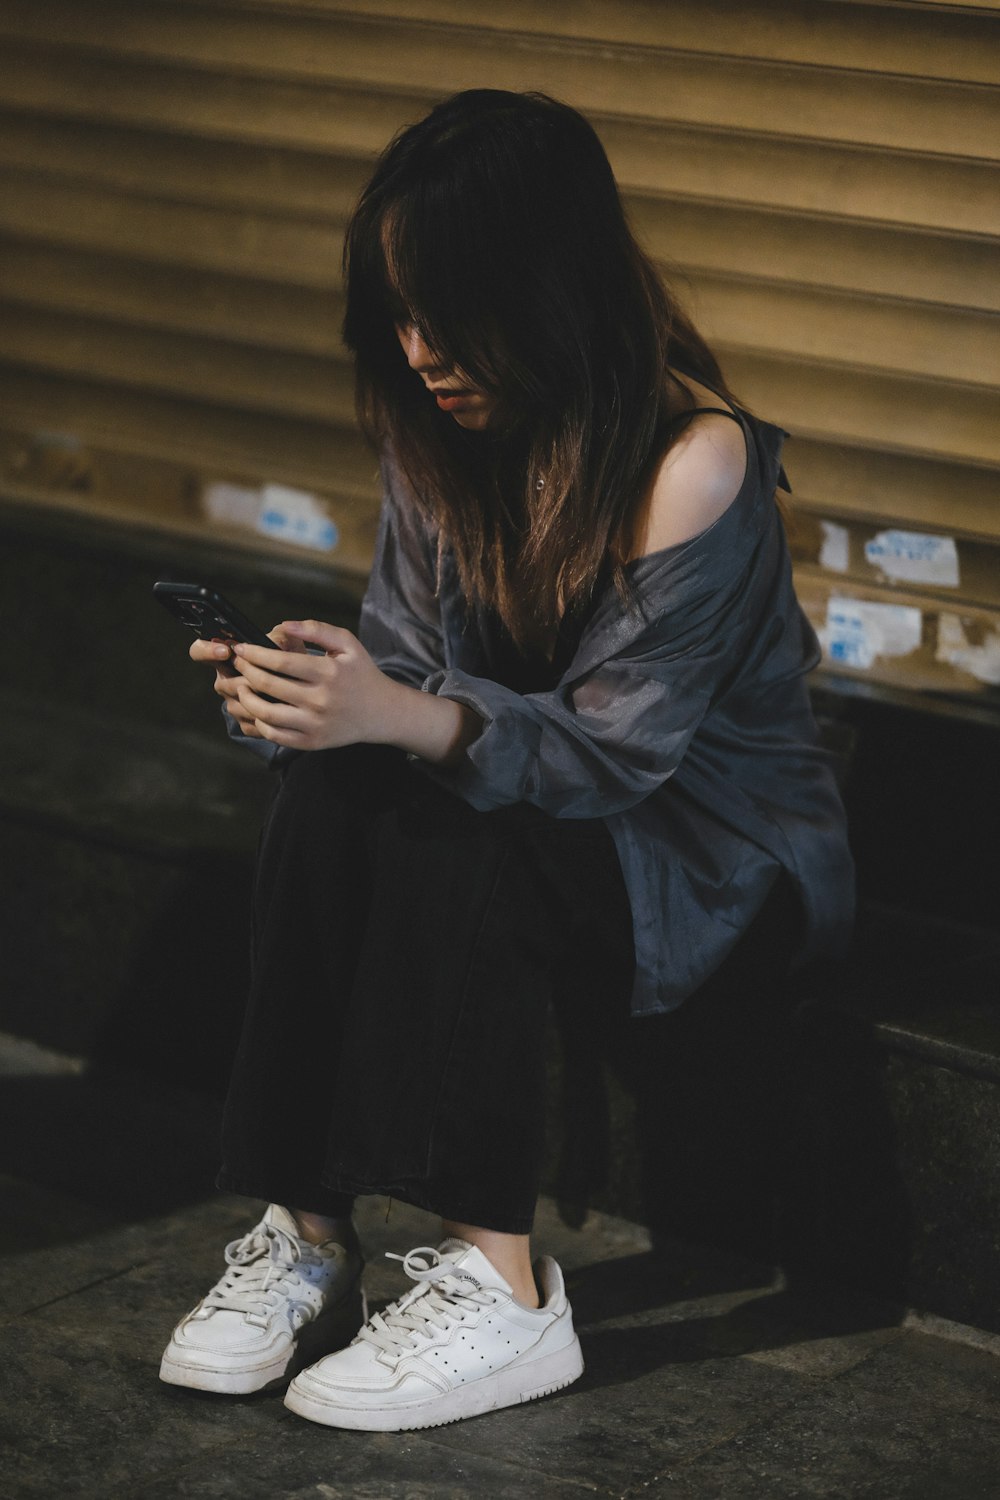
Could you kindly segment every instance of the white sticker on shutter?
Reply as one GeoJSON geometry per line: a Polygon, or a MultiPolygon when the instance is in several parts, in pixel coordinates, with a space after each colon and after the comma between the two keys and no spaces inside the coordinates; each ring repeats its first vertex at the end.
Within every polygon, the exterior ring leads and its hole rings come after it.
{"type": "Polygon", "coordinates": [[[960,580],[958,555],[955,538],[893,529],[880,532],[865,545],[865,554],[868,562],[893,581],[933,585],[941,587],[958,587],[960,580]]]}
{"type": "Polygon", "coordinates": [[[834,596],[828,600],[825,626],[819,635],[825,654],[832,662],[862,670],[868,670],[879,657],[906,656],[920,646],[922,633],[922,614],[919,609],[900,605],[878,603],[834,596]]]}

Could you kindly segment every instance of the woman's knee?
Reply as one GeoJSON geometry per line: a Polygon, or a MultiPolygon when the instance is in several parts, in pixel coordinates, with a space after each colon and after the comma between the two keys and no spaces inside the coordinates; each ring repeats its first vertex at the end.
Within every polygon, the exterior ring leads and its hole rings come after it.
{"type": "Polygon", "coordinates": [[[391,748],[377,745],[358,744],[336,749],[304,752],[287,762],[281,770],[278,800],[286,805],[302,803],[315,809],[320,807],[331,808],[339,804],[347,811],[356,811],[367,805],[398,777],[402,753],[391,748]]]}

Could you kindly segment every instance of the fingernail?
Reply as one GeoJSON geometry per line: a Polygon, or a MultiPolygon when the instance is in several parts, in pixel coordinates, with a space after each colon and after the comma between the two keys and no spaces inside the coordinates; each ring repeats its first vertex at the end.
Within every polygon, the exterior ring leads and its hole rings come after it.
{"type": "Polygon", "coordinates": [[[230,652],[228,647],[218,644],[213,647],[213,653],[216,658],[223,659],[228,659],[230,652]]]}

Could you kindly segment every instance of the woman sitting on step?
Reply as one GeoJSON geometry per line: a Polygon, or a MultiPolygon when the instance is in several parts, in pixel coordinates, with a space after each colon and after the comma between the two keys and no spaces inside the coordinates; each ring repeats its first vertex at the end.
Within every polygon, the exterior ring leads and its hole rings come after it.
{"type": "Polygon", "coordinates": [[[283,622],[271,634],[281,651],[195,642],[193,659],[213,664],[233,735],[275,760],[280,781],[261,841],[253,910],[254,978],[225,1114],[221,1187],[270,1202],[261,1223],[227,1249],[228,1272],[174,1331],[160,1371],[169,1383],[247,1393],[287,1375],[301,1331],[355,1293],[363,1261],[350,1217],[357,1194],[394,1196],[442,1217],[442,1243],[402,1257],[414,1288],[362,1326],[354,1342],[298,1373],[285,1395],[291,1410],[328,1426],[393,1430],[435,1425],[539,1396],[575,1381],[584,1365],[558,1265],[528,1249],[542,1153],[546,1008],[559,975],[585,976],[602,1004],[646,1015],[697,1002],[709,975],[739,977],[739,948],[779,904],[795,914],[772,953],[776,987],[790,959],[838,946],[850,924],[851,876],[841,804],[812,719],[804,678],[819,652],[795,599],[777,499],[783,432],[737,406],[708,347],[679,310],[629,232],[609,163],[594,131],[577,112],[546,97],[477,89],[452,98],[392,141],[363,194],[346,233],[346,341],[354,356],[359,416],[380,457],[385,499],[359,636],[317,620],[283,622]]]}

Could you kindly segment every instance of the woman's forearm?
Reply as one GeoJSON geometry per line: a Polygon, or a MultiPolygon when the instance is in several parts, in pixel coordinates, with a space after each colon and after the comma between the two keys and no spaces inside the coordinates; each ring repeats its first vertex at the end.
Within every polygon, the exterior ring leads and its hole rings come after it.
{"type": "Polygon", "coordinates": [[[382,740],[432,763],[442,765],[454,764],[482,731],[484,720],[471,709],[451,699],[424,692],[401,683],[393,682],[382,740]]]}

